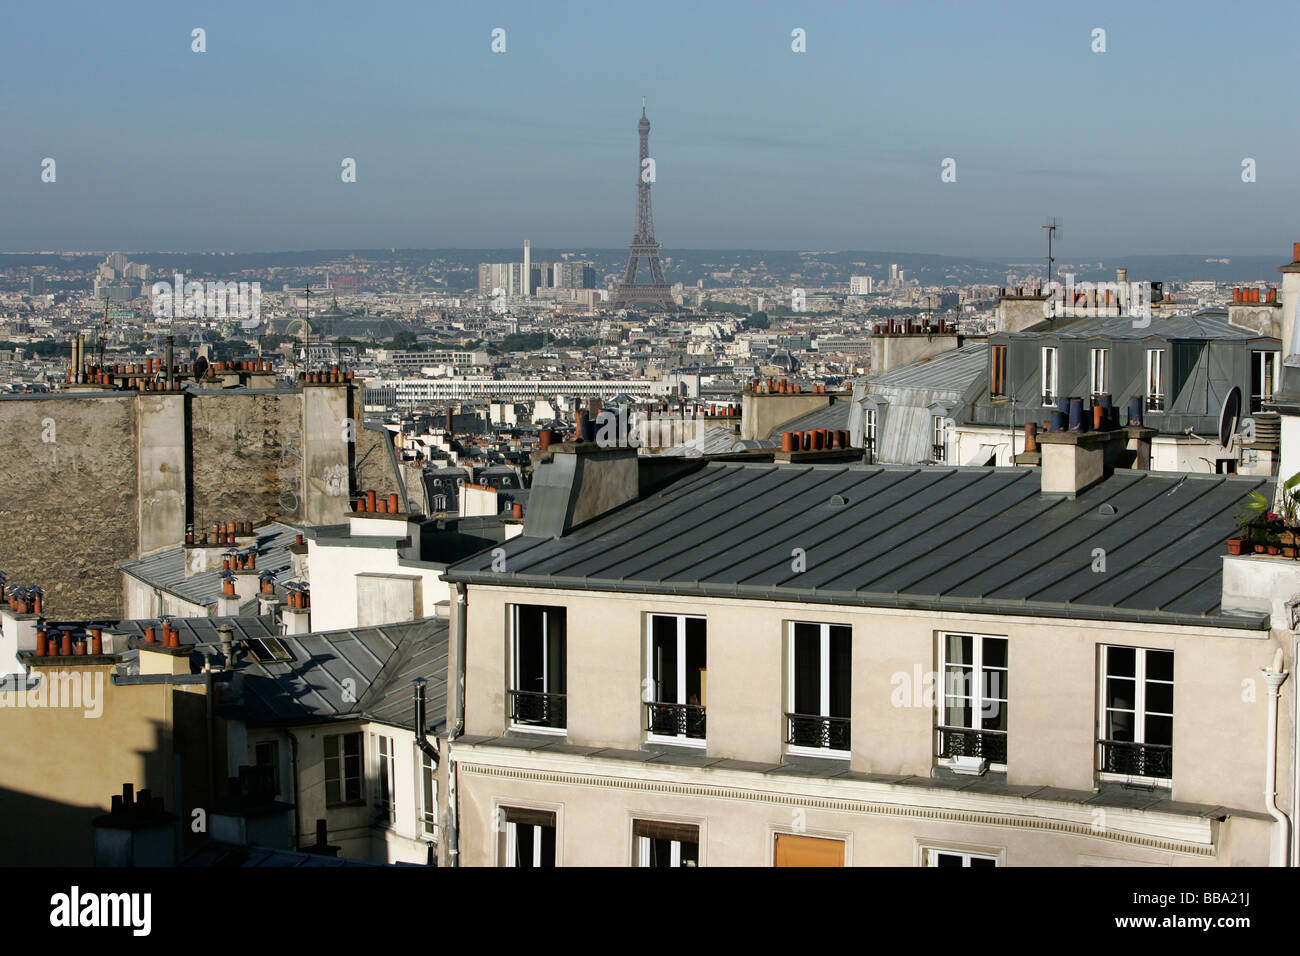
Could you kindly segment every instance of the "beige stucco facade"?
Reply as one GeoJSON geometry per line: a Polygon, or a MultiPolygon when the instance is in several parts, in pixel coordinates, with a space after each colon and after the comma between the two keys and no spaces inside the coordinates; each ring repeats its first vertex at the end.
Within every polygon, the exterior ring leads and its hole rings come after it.
{"type": "MultiPolygon", "coordinates": [[[[1076,865],[1120,860],[1161,865],[1266,864],[1271,823],[1263,805],[1268,690],[1261,675],[1279,646],[1291,654],[1281,632],[1090,621],[601,592],[470,586],[467,613],[466,739],[452,744],[458,774],[461,864],[495,865],[501,850],[495,810],[502,805],[555,810],[558,865],[624,865],[631,862],[633,817],[694,823],[700,827],[701,865],[769,865],[775,832],[840,835],[849,865],[915,865],[922,846],[983,847],[1009,865],[1076,865]],[[1099,657],[1104,644],[1175,651],[1172,781],[1168,803],[1140,811],[1090,799],[1098,785],[1099,657]],[[933,693],[939,635],[945,631],[1007,638],[1009,659],[1008,752],[1005,787],[989,793],[928,785],[935,760],[937,713],[933,693]],[[786,641],[791,620],[852,626],[851,753],[848,759],[813,757],[849,774],[835,778],[759,771],[783,761],[787,684],[786,641]],[[640,751],[646,741],[641,683],[646,676],[645,619],[649,613],[704,615],[707,620],[707,745],[672,759],[637,760],[608,751],[640,751]],[[511,603],[565,606],[567,610],[567,752],[483,744],[506,733],[511,603]]],[[[1287,808],[1291,761],[1279,746],[1279,803],[1287,808]]],[[[1278,738],[1290,739],[1290,684],[1284,687],[1278,738]]]]}

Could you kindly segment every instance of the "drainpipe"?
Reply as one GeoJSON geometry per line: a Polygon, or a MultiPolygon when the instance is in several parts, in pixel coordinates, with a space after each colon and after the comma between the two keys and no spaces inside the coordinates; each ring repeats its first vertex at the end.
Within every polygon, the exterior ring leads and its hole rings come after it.
{"type": "Polygon", "coordinates": [[[294,850],[300,850],[300,833],[301,809],[299,795],[298,748],[298,740],[292,731],[286,731],[291,745],[291,769],[293,784],[294,822],[294,850]]]}
{"type": "Polygon", "coordinates": [[[454,748],[449,744],[463,734],[465,713],[465,687],[467,632],[467,585],[460,581],[456,585],[456,694],[455,721],[448,737],[448,794],[447,813],[448,861],[451,868],[460,866],[459,847],[457,771],[454,748]]]}
{"type": "Polygon", "coordinates": [[[1276,766],[1277,724],[1280,687],[1289,674],[1282,666],[1282,649],[1278,647],[1272,666],[1262,670],[1269,689],[1265,792],[1265,808],[1278,824],[1270,841],[1270,866],[1286,866],[1290,842],[1290,820],[1278,807],[1276,801],[1276,766]]]}
{"type": "MultiPolygon", "coordinates": [[[[1297,809],[1300,805],[1300,687],[1293,686],[1292,761],[1293,779],[1291,809],[1293,815],[1297,813],[1297,809]]],[[[1292,827],[1292,839],[1290,861],[1291,866],[1300,866],[1300,826],[1292,827]]],[[[1300,634],[1293,633],[1293,661],[1300,661],[1300,634]]]]}
{"type": "Polygon", "coordinates": [[[416,742],[419,748],[430,760],[433,766],[437,767],[440,762],[440,756],[436,746],[428,740],[425,729],[426,723],[426,690],[427,678],[418,677],[412,680],[414,687],[415,727],[416,742]]]}

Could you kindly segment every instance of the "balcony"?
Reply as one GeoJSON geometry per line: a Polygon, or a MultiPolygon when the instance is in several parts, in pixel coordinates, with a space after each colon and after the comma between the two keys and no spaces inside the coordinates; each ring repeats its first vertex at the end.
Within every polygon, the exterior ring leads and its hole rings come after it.
{"type": "Polygon", "coordinates": [[[938,756],[942,758],[967,757],[976,757],[985,759],[991,764],[1005,765],[1007,761],[1007,731],[983,730],[945,726],[939,726],[938,731],[938,756]]]}
{"type": "Polygon", "coordinates": [[[1156,411],[1161,412],[1165,410],[1165,397],[1162,395],[1149,395],[1146,399],[1145,407],[1147,411],[1156,411]]]}
{"type": "Polygon", "coordinates": [[[786,713],[788,728],[786,744],[804,748],[846,751],[850,750],[850,719],[786,713]]]}
{"type": "Polygon", "coordinates": [[[680,737],[701,740],[706,738],[705,706],[696,705],[656,702],[650,702],[646,704],[647,718],[646,730],[653,735],[667,737],[680,737]]]}
{"type": "Polygon", "coordinates": [[[943,444],[934,444],[932,447],[932,461],[940,463],[946,461],[946,446],[943,444]]]}
{"type": "Polygon", "coordinates": [[[1164,779],[1172,778],[1172,745],[1135,743],[1130,741],[1098,740],[1101,751],[1101,772],[1164,779]]]}
{"type": "Polygon", "coordinates": [[[566,695],[511,690],[509,694],[510,700],[510,717],[513,724],[524,726],[531,726],[556,729],[564,729],[566,725],[566,695]]]}

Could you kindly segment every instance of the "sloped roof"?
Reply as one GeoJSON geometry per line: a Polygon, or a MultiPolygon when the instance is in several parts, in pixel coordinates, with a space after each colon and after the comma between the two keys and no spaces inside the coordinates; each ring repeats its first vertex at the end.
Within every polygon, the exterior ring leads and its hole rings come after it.
{"type": "Polygon", "coordinates": [[[1164,318],[1152,317],[1146,325],[1135,326],[1135,316],[1129,315],[1081,319],[1065,323],[1040,323],[1029,329],[1003,335],[1014,338],[1040,338],[1046,334],[1069,339],[1083,339],[1095,337],[1138,340],[1151,338],[1168,339],[1238,339],[1243,340],[1266,338],[1257,331],[1229,324],[1227,311],[1220,309],[1208,308],[1186,315],[1180,315],[1164,318]]]}
{"type": "Polygon", "coordinates": [[[503,543],[508,571],[493,571],[491,553],[476,554],[448,568],[447,581],[645,593],[695,594],[722,597],[1226,627],[1267,628],[1267,615],[1221,613],[1221,555],[1241,502],[1250,490],[1266,490],[1272,482],[1258,478],[1120,471],[1073,498],[1040,494],[1040,469],[711,462],[662,490],[557,538],[518,536],[503,543]],[[1094,548],[1106,551],[1107,573],[1092,572],[1094,548]],[[793,548],[806,551],[806,571],[792,571],[793,548]],[[1117,515],[1100,514],[1102,503],[1114,504],[1117,515]]]}
{"type": "Polygon", "coordinates": [[[876,375],[869,376],[863,380],[874,392],[879,387],[902,388],[914,388],[960,392],[965,390],[970,384],[986,367],[987,343],[967,344],[932,357],[912,362],[876,375]]]}

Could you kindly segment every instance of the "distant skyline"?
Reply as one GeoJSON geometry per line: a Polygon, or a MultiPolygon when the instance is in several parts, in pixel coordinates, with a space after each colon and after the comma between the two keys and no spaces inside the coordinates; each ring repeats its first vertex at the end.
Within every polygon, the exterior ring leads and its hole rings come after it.
{"type": "Polygon", "coordinates": [[[1087,5],[894,3],[806,9],[797,4],[376,3],[257,4],[242,2],[24,5],[8,10],[0,48],[7,69],[0,148],[0,250],[260,251],[387,248],[511,248],[530,238],[535,248],[625,247],[633,228],[637,120],[647,97],[657,236],[666,249],[833,250],[891,249],[974,258],[1039,258],[1047,215],[1064,218],[1061,260],[1172,254],[1281,257],[1300,236],[1300,131],[1287,110],[1295,85],[1283,43],[1300,22],[1296,4],[1092,3],[1087,5]],[[356,159],[356,183],[340,181],[343,158],[356,159]],[[956,182],[940,182],[941,161],[956,160],[956,182]],[[195,27],[206,30],[206,53],[190,51],[195,27]],[[1092,53],[1094,27],[1106,30],[1106,53],[1092,53]],[[791,52],[794,28],[806,30],[806,53],[791,52]],[[45,157],[56,160],[57,182],[41,182],[45,157]],[[492,53],[492,30],[505,29],[506,53],[492,53]],[[1254,159],[1256,182],[1242,182],[1242,160],[1254,159]]]}

